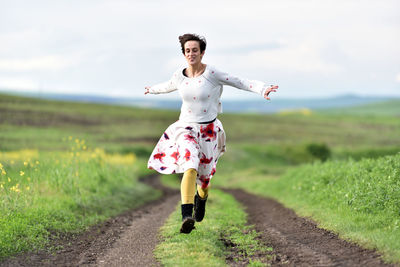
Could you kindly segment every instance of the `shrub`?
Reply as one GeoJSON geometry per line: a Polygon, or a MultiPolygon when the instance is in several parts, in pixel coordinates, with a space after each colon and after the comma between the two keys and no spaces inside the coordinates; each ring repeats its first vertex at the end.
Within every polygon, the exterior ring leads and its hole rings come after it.
{"type": "Polygon", "coordinates": [[[322,161],[326,161],[331,156],[331,152],[328,146],[325,144],[309,143],[311,144],[306,145],[306,151],[312,155],[314,157],[322,161]]]}

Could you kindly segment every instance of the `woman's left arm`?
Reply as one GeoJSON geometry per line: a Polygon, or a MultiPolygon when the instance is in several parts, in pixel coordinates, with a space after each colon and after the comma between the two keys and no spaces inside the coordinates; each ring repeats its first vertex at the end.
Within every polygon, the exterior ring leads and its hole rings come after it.
{"type": "Polygon", "coordinates": [[[238,88],[239,89],[256,93],[264,97],[265,99],[270,100],[269,95],[271,92],[275,92],[278,87],[277,85],[268,85],[265,83],[260,81],[244,79],[213,69],[210,71],[210,75],[214,77],[220,84],[227,85],[238,88]]]}

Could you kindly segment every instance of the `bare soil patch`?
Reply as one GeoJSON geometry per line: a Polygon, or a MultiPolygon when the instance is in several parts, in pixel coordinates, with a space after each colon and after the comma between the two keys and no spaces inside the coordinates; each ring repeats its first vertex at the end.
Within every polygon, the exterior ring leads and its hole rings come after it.
{"type": "Polygon", "coordinates": [[[308,219],[299,217],[291,210],[274,200],[253,195],[239,189],[230,190],[225,190],[232,194],[237,200],[243,204],[248,215],[248,223],[255,226],[256,231],[260,234],[260,241],[269,246],[273,247],[275,255],[270,263],[273,266],[369,266],[373,267],[380,266],[396,266],[384,263],[377,252],[362,248],[356,244],[350,243],[341,239],[335,234],[326,230],[319,228],[316,223],[308,219]]]}

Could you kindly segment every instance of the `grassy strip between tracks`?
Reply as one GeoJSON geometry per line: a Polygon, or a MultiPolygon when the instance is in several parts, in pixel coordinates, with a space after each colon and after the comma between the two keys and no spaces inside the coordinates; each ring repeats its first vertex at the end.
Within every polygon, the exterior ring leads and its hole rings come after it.
{"type": "Polygon", "coordinates": [[[108,154],[100,149],[91,150],[86,148],[83,140],[71,138],[70,142],[75,143],[70,152],[40,152],[36,150],[27,150],[0,152],[0,260],[20,252],[41,249],[48,245],[49,236],[59,233],[78,233],[84,230],[89,226],[134,207],[142,204],[150,199],[159,197],[160,193],[139,182],[137,178],[141,173],[140,166],[145,164],[138,162],[134,154],[108,154]]]}
{"type": "Polygon", "coordinates": [[[385,260],[392,262],[400,262],[400,154],[390,156],[386,156],[375,159],[363,159],[359,161],[350,160],[344,161],[330,161],[323,163],[308,164],[293,168],[277,179],[263,175],[249,175],[249,170],[238,170],[229,177],[231,186],[244,188],[249,191],[262,196],[274,197],[287,206],[294,209],[299,215],[311,217],[320,223],[321,227],[337,232],[343,238],[349,239],[369,248],[375,248],[383,254],[385,260]]]}
{"type": "Polygon", "coordinates": [[[246,214],[238,202],[230,195],[215,189],[211,191],[207,206],[205,219],[201,222],[196,224],[196,229],[189,234],[180,234],[179,231],[181,223],[180,204],[161,229],[163,241],[156,247],[155,254],[158,260],[165,266],[227,266],[226,258],[233,261],[250,264],[247,266],[264,266],[270,257],[272,257],[272,248],[263,247],[256,239],[257,235],[256,232],[246,225],[246,214]]]}

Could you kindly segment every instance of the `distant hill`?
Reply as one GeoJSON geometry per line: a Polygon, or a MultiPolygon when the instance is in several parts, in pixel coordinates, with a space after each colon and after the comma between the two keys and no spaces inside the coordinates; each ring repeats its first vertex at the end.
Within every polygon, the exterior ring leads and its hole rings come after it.
{"type": "Polygon", "coordinates": [[[322,112],[332,114],[351,114],[355,115],[356,114],[365,115],[369,114],[374,115],[389,115],[400,116],[400,99],[393,99],[395,100],[390,100],[372,103],[359,105],[355,106],[340,108],[341,109],[335,108],[331,108],[323,110],[322,112]]]}
{"type": "MultiPolygon", "coordinates": [[[[273,113],[285,110],[307,109],[325,111],[331,113],[361,113],[370,112],[376,109],[382,114],[398,114],[400,107],[400,98],[378,97],[364,97],[353,95],[345,95],[331,98],[305,99],[284,99],[276,98],[271,101],[267,101],[263,99],[253,100],[222,100],[223,111],[237,113],[273,113]],[[391,104],[384,104],[387,102],[391,104]]],[[[6,92],[4,93],[47,99],[79,102],[98,103],[140,107],[162,109],[167,109],[178,110],[181,106],[181,100],[174,100],[158,98],[128,98],[124,97],[118,98],[114,97],[90,95],[65,94],[45,93],[40,94],[24,93],[14,93],[6,92]]]]}

